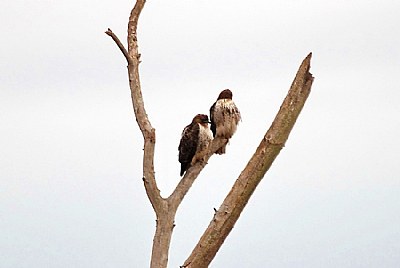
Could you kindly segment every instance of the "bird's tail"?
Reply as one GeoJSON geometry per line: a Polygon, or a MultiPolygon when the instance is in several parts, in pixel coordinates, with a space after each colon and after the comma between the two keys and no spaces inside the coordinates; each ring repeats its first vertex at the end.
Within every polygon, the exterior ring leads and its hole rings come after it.
{"type": "Polygon", "coordinates": [[[181,175],[182,177],[185,172],[189,167],[189,164],[191,163],[181,163],[180,177],[181,175]]]}

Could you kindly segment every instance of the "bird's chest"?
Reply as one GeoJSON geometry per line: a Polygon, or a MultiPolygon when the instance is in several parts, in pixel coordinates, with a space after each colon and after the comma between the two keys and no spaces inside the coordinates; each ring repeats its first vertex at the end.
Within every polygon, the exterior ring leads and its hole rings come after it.
{"type": "Polygon", "coordinates": [[[202,150],[206,147],[208,146],[208,145],[211,141],[213,137],[211,130],[208,128],[201,126],[199,130],[199,140],[197,148],[197,151],[202,150]]]}

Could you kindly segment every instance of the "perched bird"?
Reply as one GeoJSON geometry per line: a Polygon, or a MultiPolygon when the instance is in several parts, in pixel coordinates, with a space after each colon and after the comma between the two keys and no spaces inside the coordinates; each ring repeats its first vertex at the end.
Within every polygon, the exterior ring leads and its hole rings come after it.
{"type": "Polygon", "coordinates": [[[208,125],[210,123],[207,115],[201,114],[197,114],[193,119],[191,123],[185,127],[182,133],[180,143],[178,148],[179,152],[179,161],[181,164],[180,177],[189,169],[189,167],[199,161],[203,161],[207,148],[213,138],[213,135],[208,125]]]}
{"type": "MultiPolygon", "coordinates": [[[[210,109],[211,129],[214,137],[221,137],[229,140],[233,135],[236,131],[238,123],[241,119],[241,115],[240,112],[235,104],[232,99],[232,93],[229,89],[225,89],[220,93],[216,102],[212,105],[210,109]]],[[[226,151],[226,145],[225,145],[216,151],[217,154],[224,154],[226,151]]]]}

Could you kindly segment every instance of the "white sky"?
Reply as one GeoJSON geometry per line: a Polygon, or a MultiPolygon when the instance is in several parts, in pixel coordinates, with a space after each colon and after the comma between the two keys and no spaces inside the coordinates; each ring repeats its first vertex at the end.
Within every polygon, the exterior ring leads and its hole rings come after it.
{"type": "MultiPolygon", "coordinates": [[[[398,155],[400,151],[399,89],[400,55],[400,1],[250,1],[227,0],[205,1],[148,0],[140,19],[139,43],[142,56],[141,73],[143,93],[150,120],[157,131],[156,176],[163,195],[168,196],[180,178],[177,151],[181,131],[196,113],[206,113],[222,89],[230,87],[244,119],[227,149],[227,155],[213,157],[184,200],[178,212],[170,253],[170,267],[179,267],[189,254],[238,175],[255,149],[276,114],[302,60],[311,50],[313,54],[311,71],[315,77],[311,95],[285,147],[259,186],[235,227],[210,267],[397,267],[400,260],[400,170],[398,155]]],[[[118,48],[104,32],[109,27],[125,42],[128,16],[134,1],[13,1],[0,2],[1,41],[0,48],[0,223],[0,267],[148,267],[156,219],[141,183],[142,138],[134,119],[127,80],[126,63],[118,48]]]]}

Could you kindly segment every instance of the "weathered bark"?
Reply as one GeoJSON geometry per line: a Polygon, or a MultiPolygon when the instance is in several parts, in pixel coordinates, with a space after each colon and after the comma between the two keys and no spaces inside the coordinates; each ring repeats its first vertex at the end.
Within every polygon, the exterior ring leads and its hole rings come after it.
{"type": "MultiPolygon", "coordinates": [[[[144,138],[143,169],[143,180],[146,193],[157,217],[156,224],[156,229],[153,241],[152,254],[150,268],[166,268],[168,263],[168,255],[174,224],[176,212],[183,199],[211,156],[220,148],[227,143],[227,139],[215,138],[209,147],[204,161],[197,163],[189,168],[172,193],[168,198],[161,197],[156,181],[154,170],[154,153],[156,138],[155,131],[150,122],[145,109],[140,83],[139,74],[140,55],[138,50],[137,37],[137,23],[146,0],[137,0],[135,5],[130,14],[128,26],[128,51],[115,34],[109,28],[106,32],[115,42],[128,62],[128,73],[132,102],[136,120],[144,138]]],[[[296,119],[302,108],[310,90],[313,78],[309,72],[311,53],[304,61],[280,110],[274,122],[262,141],[254,155],[236,182],[196,247],[183,267],[207,267],[226,238],[257,185],[283,146],[296,119]]]]}
{"type": "Polygon", "coordinates": [[[156,139],[155,130],[152,126],[147,115],[145,108],[141,89],[139,73],[140,55],[138,50],[137,37],[137,27],[138,19],[146,1],[144,0],[138,0],[131,12],[128,25],[128,51],[124,46],[117,36],[109,28],[105,33],[111,37],[117,45],[126,59],[128,64],[128,73],[132,102],[136,120],[144,138],[143,169],[143,180],[145,189],[148,197],[157,217],[155,234],[153,240],[152,254],[150,268],[166,268],[168,261],[168,255],[170,243],[174,225],[174,220],[176,212],[184,197],[205,165],[210,156],[224,144],[228,141],[221,139],[215,139],[209,148],[204,162],[198,162],[187,171],[171,195],[167,198],[161,197],[159,189],[156,182],[154,170],[154,152],[156,139]]]}
{"type": "Polygon", "coordinates": [[[282,105],[271,126],[261,141],[256,151],[234,184],[231,190],[216,213],[196,246],[182,267],[193,268],[203,268],[208,267],[230,232],[257,186],[283,147],[295,123],[310,92],[313,78],[309,71],[310,67],[311,52],[303,61],[292,84],[287,96],[282,105]]]}
{"type": "Polygon", "coordinates": [[[153,243],[151,262],[150,267],[155,268],[167,267],[168,261],[168,255],[172,234],[173,229],[175,225],[174,226],[174,221],[176,210],[169,210],[168,204],[164,199],[162,211],[157,213],[156,227],[156,231],[154,236],[153,243]]]}

